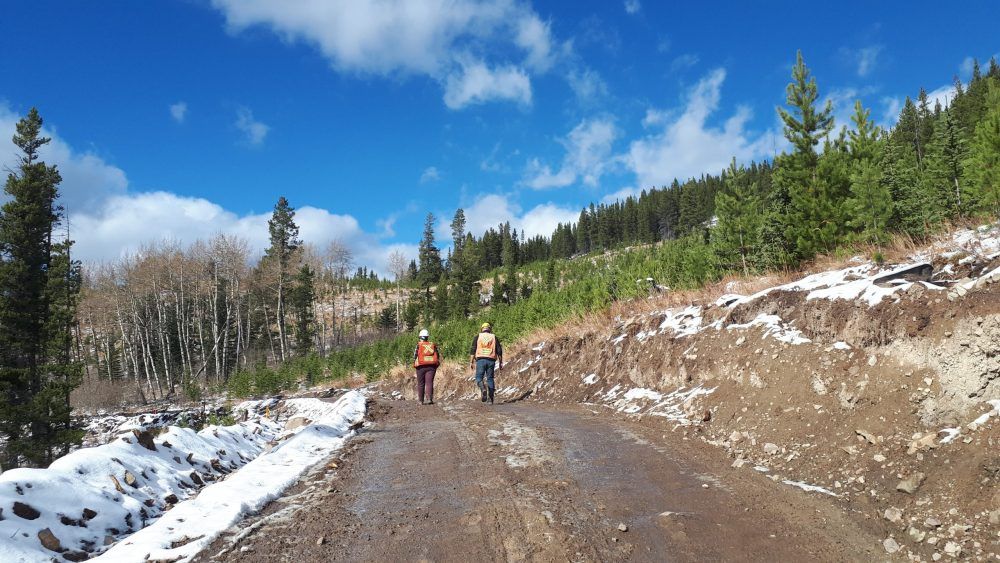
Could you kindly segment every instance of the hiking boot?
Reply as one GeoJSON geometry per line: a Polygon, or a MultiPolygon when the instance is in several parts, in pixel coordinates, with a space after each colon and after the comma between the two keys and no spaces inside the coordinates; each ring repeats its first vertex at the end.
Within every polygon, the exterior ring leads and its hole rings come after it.
{"type": "Polygon", "coordinates": [[[484,385],[481,388],[481,402],[485,403],[488,399],[487,389],[484,385]]]}
{"type": "Polygon", "coordinates": [[[494,404],[494,389],[489,389],[488,398],[490,404],[494,404]]]}

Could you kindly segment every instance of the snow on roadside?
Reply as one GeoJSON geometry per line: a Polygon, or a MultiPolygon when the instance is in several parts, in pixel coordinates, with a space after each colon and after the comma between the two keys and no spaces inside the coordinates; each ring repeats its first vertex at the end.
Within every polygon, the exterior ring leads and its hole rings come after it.
{"type": "Polygon", "coordinates": [[[307,417],[313,423],[300,429],[289,438],[253,461],[224,481],[207,487],[194,499],[181,503],[153,524],[112,547],[98,561],[137,561],[145,559],[184,561],[195,555],[226,529],[248,514],[258,511],[279,495],[311,467],[340,448],[352,432],[351,427],[364,419],[366,398],[360,391],[350,391],[333,404],[316,399],[292,399],[285,402],[290,415],[307,417]]]}
{"type": "Polygon", "coordinates": [[[773,338],[780,341],[795,345],[808,343],[812,341],[805,337],[802,332],[785,324],[779,316],[761,313],[754,319],[748,323],[742,324],[733,324],[726,326],[726,330],[743,330],[758,326],[764,327],[764,336],[773,338]]]}
{"type": "Polygon", "coordinates": [[[632,388],[625,392],[620,399],[616,397],[621,386],[617,385],[605,394],[605,402],[609,402],[617,411],[627,414],[642,414],[661,417],[683,425],[692,424],[688,417],[695,400],[701,396],[711,394],[716,388],[706,388],[700,385],[688,389],[681,387],[667,394],[663,394],[653,390],[644,388],[632,388]]]}
{"type": "MultiPolygon", "coordinates": [[[[160,537],[165,548],[186,538],[219,534],[213,529],[238,512],[242,514],[259,505],[261,498],[279,493],[307,467],[299,466],[338,447],[352,421],[364,414],[364,397],[352,391],[333,406],[301,439],[298,434],[263,456],[267,444],[282,435],[281,425],[263,417],[227,427],[211,426],[198,432],[185,428],[171,427],[151,441],[142,446],[137,435],[128,432],[108,444],[77,450],[53,462],[48,469],[14,469],[0,474],[0,538],[0,561],[59,561],[56,551],[43,547],[43,541],[69,559],[81,559],[124,537],[129,538],[110,549],[123,555],[106,559],[117,561],[139,561],[158,543],[146,540],[143,553],[125,551],[124,544],[134,545],[142,537],[160,537]],[[200,520],[192,507],[198,507],[207,512],[200,520]],[[239,511],[225,510],[223,505],[239,505],[239,511]],[[313,443],[323,435],[325,443],[313,443]]],[[[322,413],[309,399],[287,400],[290,413],[301,407],[303,412],[322,413]]],[[[189,557],[192,543],[177,548],[175,556],[189,557]]]]}
{"type": "Polygon", "coordinates": [[[817,492],[835,497],[840,497],[837,494],[825,488],[819,486],[808,484],[802,481],[784,480],[783,484],[794,486],[808,492],[817,492]]]}

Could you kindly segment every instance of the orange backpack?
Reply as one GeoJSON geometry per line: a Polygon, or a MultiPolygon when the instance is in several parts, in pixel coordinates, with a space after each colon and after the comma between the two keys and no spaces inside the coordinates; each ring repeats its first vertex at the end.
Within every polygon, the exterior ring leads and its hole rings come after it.
{"type": "Polygon", "coordinates": [[[414,362],[414,367],[434,366],[438,366],[440,362],[436,345],[432,342],[426,341],[427,342],[422,341],[418,343],[417,350],[417,356],[414,362]]]}

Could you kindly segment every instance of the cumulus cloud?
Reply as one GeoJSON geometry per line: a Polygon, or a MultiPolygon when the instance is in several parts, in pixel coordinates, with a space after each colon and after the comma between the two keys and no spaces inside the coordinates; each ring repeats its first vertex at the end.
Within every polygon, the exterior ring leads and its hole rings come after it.
{"type": "Polygon", "coordinates": [[[745,128],[752,114],[747,107],[740,107],[719,126],[709,126],[708,119],[718,108],[721,97],[721,88],[726,76],[725,70],[720,68],[712,71],[688,91],[685,106],[677,111],[651,110],[644,122],[651,133],[640,139],[633,141],[624,160],[637,177],[637,185],[644,187],[664,185],[675,178],[684,179],[704,173],[722,171],[734,155],[738,161],[744,162],[767,155],[772,136],[768,133],[755,135],[745,128]]]}
{"type": "MultiPolygon", "coordinates": [[[[57,164],[63,181],[60,185],[61,201],[69,212],[88,211],[96,208],[108,197],[124,193],[128,184],[125,172],[119,168],[107,163],[95,153],[75,151],[49,127],[45,127],[42,134],[52,139],[50,143],[41,148],[40,155],[43,160],[51,164],[57,164]]],[[[22,116],[13,112],[8,105],[0,102],[0,142],[7,143],[14,136],[16,123],[22,116]]],[[[16,169],[16,148],[11,144],[0,150],[0,170],[16,169]]]]}
{"type": "Polygon", "coordinates": [[[420,176],[419,183],[423,184],[436,181],[440,179],[440,173],[436,167],[430,166],[425,169],[420,176]]]}
{"type": "MultiPolygon", "coordinates": [[[[219,233],[234,235],[246,240],[257,254],[263,253],[268,245],[268,221],[272,213],[238,215],[204,198],[182,196],[163,191],[119,195],[110,198],[101,209],[91,213],[77,214],[72,218],[76,241],[76,255],[90,261],[112,260],[138,251],[144,244],[161,241],[174,241],[184,245],[210,238],[219,233]]],[[[353,216],[335,214],[320,208],[305,206],[296,210],[295,221],[299,225],[301,239],[320,248],[337,239],[353,250],[357,262],[384,273],[387,256],[395,249],[400,249],[408,256],[416,256],[414,245],[382,245],[376,235],[364,231],[353,216]]]]}
{"type": "Polygon", "coordinates": [[[581,69],[573,69],[567,75],[567,80],[572,90],[578,101],[585,104],[589,104],[597,101],[607,96],[608,90],[606,82],[601,78],[600,74],[592,69],[586,68],[581,69]]]}
{"type": "Polygon", "coordinates": [[[490,69],[485,63],[475,60],[468,60],[463,63],[461,70],[449,76],[445,82],[445,105],[451,109],[460,109],[470,105],[499,100],[507,100],[514,101],[526,106],[532,103],[532,93],[530,79],[522,69],[514,66],[506,66],[490,69]]]}
{"type": "Polygon", "coordinates": [[[255,119],[251,110],[246,107],[241,107],[237,109],[237,117],[235,125],[244,135],[246,142],[252,146],[258,146],[262,145],[270,129],[269,126],[255,119]]]}
{"type": "Polygon", "coordinates": [[[598,186],[601,176],[613,165],[612,150],[613,144],[620,134],[614,122],[610,117],[583,120],[560,142],[564,147],[566,152],[559,170],[554,172],[549,165],[543,164],[537,159],[532,159],[529,163],[524,184],[534,189],[542,189],[564,187],[579,181],[589,186],[598,186]]]}
{"type": "MultiPolygon", "coordinates": [[[[205,198],[181,196],[167,191],[130,192],[125,172],[93,153],[76,151],[47,126],[42,133],[53,140],[39,152],[43,161],[57,165],[63,179],[60,186],[61,200],[67,208],[76,257],[87,262],[113,260],[135,252],[147,243],[169,240],[186,244],[222,233],[239,236],[247,240],[255,251],[262,252],[268,244],[267,222],[271,212],[256,214],[237,214],[205,198]]],[[[341,240],[353,250],[358,262],[382,272],[386,271],[386,259],[393,250],[399,250],[409,257],[417,256],[415,245],[384,244],[379,235],[365,231],[353,216],[333,214],[324,209],[306,206],[297,210],[296,217],[303,240],[321,247],[333,239],[341,240]]],[[[0,139],[10,139],[20,117],[0,102],[0,139]]],[[[14,168],[16,164],[14,150],[11,144],[9,150],[0,148],[0,167],[14,168]]]]}
{"type": "Polygon", "coordinates": [[[579,217],[579,209],[574,210],[551,203],[547,203],[536,206],[526,212],[508,196],[500,194],[487,194],[480,196],[471,206],[464,208],[468,231],[478,236],[488,229],[493,228],[502,223],[509,222],[512,228],[524,233],[526,237],[543,236],[550,236],[558,224],[574,221],[579,217]]]}
{"type": "Polygon", "coordinates": [[[169,111],[172,119],[178,123],[184,123],[188,109],[186,102],[180,101],[169,106],[169,111]]]}
{"type": "Polygon", "coordinates": [[[631,15],[638,13],[641,9],[641,4],[639,0],[625,0],[624,4],[625,12],[631,15]]]}
{"type": "Polygon", "coordinates": [[[929,109],[934,110],[935,104],[939,103],[942,108],[947,108],[950,104],[956,93],[954,85],[946,85],[935,89],[927,93],[929,109]]]}
{"type": "Polygon", "coordinates": [[[561,51],[555,44],[550,28],[528,4],[511,0],[484,2],[476,0],[349,0],[273,2],[269,0],[212,0],[212,5],[224,15],[228,29],[234,34],[256,26],[268,29],[288,42],[301,42],[315,47],[337,71],[388,76],[425,75],[440,82],[445,89],[445,102],[449,108],[460,109],[472,103],[510,99],[520,103],[530,102],[530,81],[524,68],[543,73],[555,63],[561,51]],[[487,60],[482,53],[504,53],[515,50],[521,60],[487,60]]]}

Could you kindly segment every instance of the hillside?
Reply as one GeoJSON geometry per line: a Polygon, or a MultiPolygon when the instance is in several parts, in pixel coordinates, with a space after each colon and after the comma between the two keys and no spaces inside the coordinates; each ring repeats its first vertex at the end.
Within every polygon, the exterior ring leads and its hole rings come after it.
{"type": "MultiPolygon", "coordinates": [[[[1000,227],[960,231],[896,264],[877,265],[857,257],[843,268],[818,272],[745,295],[709,295],[680,307],[659,308],[654,297],[646,305],[632,304],[633,314],[573,324],[515,348],[497,382],[503,398],[542,404],[582,404],[605,414],[646,421],[683,437],[713,445],[743,472],[833,498],[851,517],[884,539],[885,552],[927,560],[944,554],[979,559],[997,557],[1000,525],[1000,383],[1000,227]]],[[[437,377],[446,402],[476,399],[466,368],[454,364],[437,377]]],[[[384,386],[412,397],[408,375],[400,374],[384,386]]]]}

